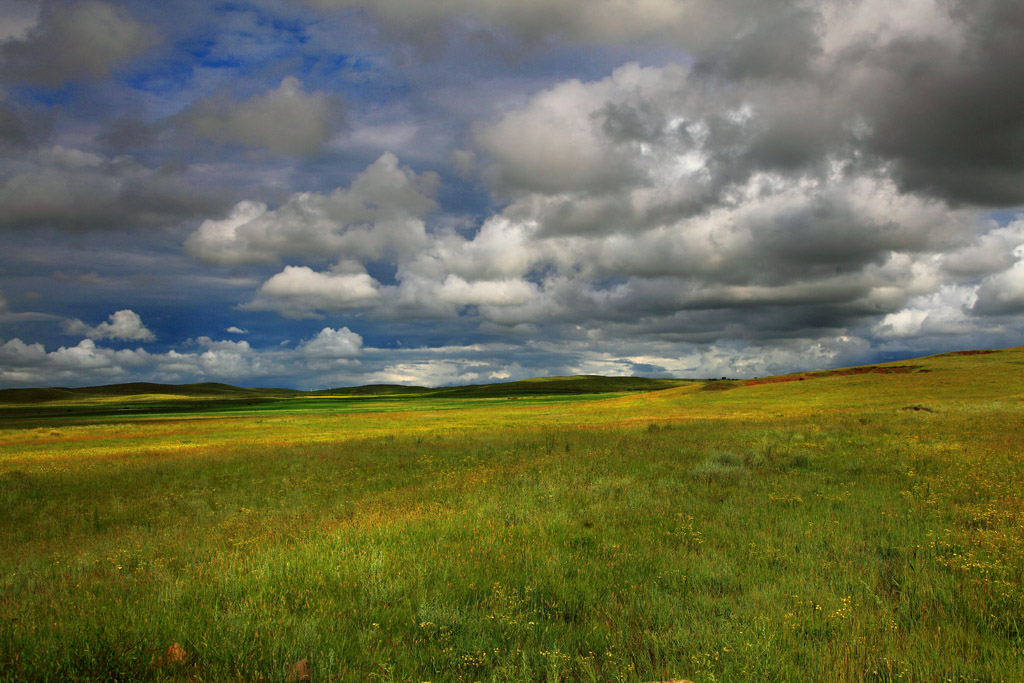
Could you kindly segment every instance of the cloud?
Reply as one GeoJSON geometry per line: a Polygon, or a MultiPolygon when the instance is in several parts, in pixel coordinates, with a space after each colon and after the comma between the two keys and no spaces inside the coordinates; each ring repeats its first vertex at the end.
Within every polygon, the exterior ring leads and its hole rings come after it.
{"type": "Polygon", "coordinates": [[[24,39],[27,34],[38,22],[40,8],[35,0],[9,0],[0,7],[0,43],[24,39]]]}
{"type": "Polygon", "coordinates": [[[457,149],[452,151],[450,158],[452,164],[460,175],[465,178],[471,178],[475,174],[477,167],[477,158],[475,153],[470,150],[465,150],[457,149]]]}
{"type": "Polygon", "coordinates": [[[329,360],[354,357],[360,355],[363,341],[361,336],[344,327],[337,329],[325,327],[313,338],[300,344],[299,349],[304,357],[314,359],[329,360]]]}
{"type": "Polygon", "coordinates": [[[230,326],[224,330],[231,334],[246,334],[249,332],[242,328],[235,326],[230,326]]]}
{"type": "Polygon", "coordinates": [[[970,312],[978,296],[972,287],[944,285],[938,292],[912,298],[905,309],[886,315],[875,327],[874,332],[878,337],[886,339],[903,339],[928,336],[949,336],[981,331],[982,327],[977,319],[971,319],[970,312]]]}
{"type": "Polygon", "coordinates": [[[184,352],[172,349],[164,353],[152,353],[142,348],[116,350],[100,346],[92,339],[84,339],[74,346],[63,346],[48,352],[41,343],[26,343],[16,337],[0,344],[0,386],[45,386],[59,384],[79,386],[89,383],[114,383],[137,379],[149,381],[178,382],[211,380],[248,382],[270,377],[291,376],[298,370],[310,385],[323,386],[323,374],[333,369],[344,368],[355,369],[358,377],[358,367],[347,364],[361,354],[362,337],[346,328],[324,328],[318,335],[293,349],[255,350],[245,341],[215,340],[202,336],[191,343],[193,348],[184,352]]]}
{"type": "Polygon", "coordinates": [[[831,166],[847,161],[841,156],[851,136],[843,120],[813,83],[727,82],[708,78],[682,65],[654,68],[627,63],[606,78],[588,83],[566,81],[539,93],[522,106],[504,113],[499,119],[476,130],[475,141],[494,163],[485,173],[498,188],[513,197],[525,195],[547,203],[549,213],[563,224],[559,231],[586,230],[597,219],[642,225],[668,217],[697,214],[716,204],[730,201],[729,190],[759,172],[796,176],[828,172],[831,166]]]}
{"type": "MultiPolygon", "coordinates": [[[[8,299],[2,290],[0,290],[0,322],[10,323],[23,322],[59,321],[61,317],[51,314],[36,312],[17,312],[11,311],[8,299]]],[[[25,298],[30,298],[27,294],[25,298]]]]}
{"type": "Polygon", "coordinates": [[[25,125],[16,109],[0,101],[0,151],[19,148],[27,144],[29,140],[29,135],[25,125]]]}
{"type": "Polygon", "coordinates": [[[195,342],[206,349],[201,354],[178,354],[172,351],[165,357],[156,359],[157,367],[163,365],[169,357],[175,364],[192,373],[199,373],[203,376],[235,380],[264,376],[269,370],[266,366],[273,365],[273,359],[256,354],[247,341],[214,340],[208,337],[201,337],[195,342]]]}
{"type": "Polygon", "coordinates": [[[953,24],[952,36],[941,40],[930,36],[898,35],[887,41],[866,41],[843,52],[836,62],[836,72],[842,77],[848,106],[855,107],[858,101],[866,123],[865,140],[867,150],[893,162],[895,174],[902,186],[955,200],[983,204],[1010,206],[1024,202],[1024,103],[1015,94],[1015,84],[1024,79],[1024,7],[1014,0],[958,0],[944,5],[936,4],[929,14],[953,24]]]}
{"type": "Polygon", "coordinates": [[[139,315],[128,309],[122,309],[110,315],[108,320],[94,327],[89,326],[77,319],[67,321],[64,327],[65,334],[82,334],[91,339],[112,339],[121,340],[152,341],[156,339],[154,333],[144,326],[139,315]]]}
{"type": "Polygon", "coordinates": [[[223,144],[263,149],[275,155],[312,155],[320,153],[336,128],[340,125],[341,103],[324,92],[306,93],[297,78],[290,76],[283,79],[278,88],[240,102],[217,96],[198,101],[181,115],[180,119],[198,139],[223,144]]]}
{"type": "Polygon", "coordinates": [[[81,381],[112,382],[122,381],[133,373],[146,371],[153,361],[153,356],[142,349],[128,350],[115,350],[98,347],[92,339],[85,339],[72,347],[62,347],[47,353],[41,343],[26,344],[16,337],[0,346],[0,382],[9,385],[47,386],[59,383],[79,385],[81,381]]]}
{"type": "MultiPolygon", "coordinates": [[[[291,264],[265,282],[244,307],[295,317],[350,310],[378,320],[442,320],[468,332],[508,335],[532,334],[563,341],[583,334],[618,339],[642,338],[680,344],[789,344],[788,340],[872,336],[887,343],[921,333],[937,337],[989,332],[994,326],[971,319],[1013,302],[1012,273],[995,277],[1012,264],[998,253],[1017,238],[950,194],[909,186],[900,161],[878,152],[877,123],[887,110],[862,94],[860,77],[873,79],[881,68],[858,50],[866,36],[827,25],[815,69],[781,80],[737,76],[704,64],[649,67],[629,63],[597,81],[566,80],[541,91],[474,128],[472,158],[504,205],[473,232],[415,220],[382,248],[377,223],[368,230],[325,218],[331,195],[296,194],[277,210],[241,203],[228,221],[206,221],[189,240],[191,253],[218,264],[286,260],[291,264]],[[379,281],[367,274],[392,271],[394,280],[379,281]],[[991,277],[980,291],[977,278],[991,277]]],[[[885,44],[928,39],[950,51],[966,44],[960,23],[915,26],[909,19],[890,34],[872,35],[885,44]]],[[[398,160],[389,154],[385,165],[403,188],[415,184],[397,172],[398,160]]],[[[358,198],[357,182],[343,194],[358,198]]]]}
{"type": "Polygon", "coordinates": [[[327,273],[317,272],[306,266],[289,266],[262,284],[252,301],[241,307],[247,310],[275,310],[287,317],[312,317],[317,310],[336,312],[368,307],[380,297],[379,283],[365,272],[349,273],[327,273]]]}
{"type": "Polygon", "coordinates": [[[75,79],[98,80],[159,43],[161,39],[156,29],[137,21],[124,11],[100,0],[87,0],[79,2],[48,1],[43,4],[37,23],[22,36],[0,46],[0,72],[5,80],[27,82],[55,88],[75,79]]]}
{"type": "Polygon", "coordinates": [[[1018,314],[1024,312],[1024,253],[1024,249],[1018,248],[1018,253],[1022,256],[1014,265],[1002,272],[988,277],[983,280],[977,290],[977,299],[972,308],[974,312],[983,315],[1005,315],[1018,314]]]}
{"type": "Polygon", "coordinates": [[[238,380],[262,377],[282,370],[272,354],[264,356],[255,352],[244,342],[221,342],[204,338],[198,341],[206,349],[200,352],[181,353],[174,350],[161,354],[151,353],[142,348],[114,350],[97,345],[93,339],[84,339],[74,346],[63,346],[48,353],[40,343],[26,344],[16,337],[0,346],[0,383],[9,386],[45,386],[57,384],[81,386],[87,383],[115,383],[137,378],[153,381],[179,382],[189,380],[238,380]]]}
{"type": "MultiPolygon", "coordinates": [[[[969,250],[987,238],[973,211],[957,211],[940,202],[900,192],[893,181],[877,175],[832,171],[795,177],[759,172],[731,185],[727,199],[698,213],[671,210],[671,203],[657,209],[657,220],[648,220],[651,185],[626,188],[641,199],[624,203],[618,212],[596,213],[587,231],[564,231],[560,215],[550,218],[547,193],[523,194],[500,215],[486,220],[476,233],[467,237],[449,228],[418,233],[417,250],[363,251],[325,240],[316,256],[339,259],[329,271],[293,264],[267,280],[243,309],[276,311],[288,317],[309,317],[321,312],[364,311],[379,319],[455,319],[506,335],[525,325],[558,339],[580,324],[626,339],[637,335],[693,343],[802,337],[836,333],[901,311],[911,298],[935,291],[942,282],[935,260],[946,250],[969,250]],[[395,283],[381,283],[367,273],[360,259],[385,259],[394,266],[395,283]]],[[[659,159],[647,161],[639,154],[636,164],[644,177],[658,178],[659,159]]],[[[584,202],[590,188],[577,191],[584,202]]]]}
{"type": "Polygon", "coordinates": [[[43,227],[71,230],[101,230],[146,227],[164,227],[194,216],[218,213],[225,207],[225,192],[199,185],[189,177],[188,169],[173,165],[152,168],[129,156],[109,157],[83,150],[56,145],[31,152],[0,167],[0,227],[22,228],[43,227]]]}
{"type": "Polygon", "coordinates": [[[45,350],[42,344],[37,343],[27,344],[18,339],[12,339],[0,346],[0,356],[5,366],[24,366],[36,363],[45,357],[45,350]]]}
{"type": "MultiPolygon", "coordinates": [[[[821,160],[828,153],[855,147],[864,162],[888,164],[899,187],[959,202],[1012,207],[1024,201],[1024,104],[1015,94],[1024,76],[1024,13],[1018,0],[913,0],[894,8],[878,0],[806,2],[786,0],[752,3],[745,0],[641,0],[571,0],[559,3],[461,0],[408,3],[400,0],[308,0],[318,7],[368,10],[389,24],[414,35],[434,21],[451,31],[476,31],[482,25],[497,31],[509,31],[534,44],[559,44],[564,38],[591,44],[646,43],[679,45],[693,57],[692,72],[676,91],[691,90],[691,109],[706,101],[705,112],[720,114],[708,129],[713,173],[729,171],[729,155],[739,150],[750,161],[794,168],[821,160]],[[746,104],[757,112],[757,128],[745,130],[725,114],[746,104]],[[738,134],[741,149],[735,150],[731,140],[738,134]]],[[[532,103],[539,111],[527,124],[510,115],[478,140],[483,149],[505,158],[506,181],[550,190],[568,183],[599,183],[621,170],[614,162],[617,149],[590,135],[595,124],[572,109],[582,103],[571,97],[581,84],[570,80],[532,103]],[[548,159],[537,176],[529,173],[530,153],[548,159]],[[537,144],[516,147],[521,132],[537,144]],[[563,127],[566,117],[578,125],[563,127]]],[[[617,111],[609,109],[607,122],[631,135],[641,130],[628,124],[674,123],[647,118],[642,106],[649,95],[641,88],[617,111]]]]}
{"type": "Polygon", "coordinates": [[[996,273],[1004,270],[1015,264],[1020,256],[1019,249],[1024,243],[1024,218],[1018,218],[1004,226],[991,226],[975,240],[959,249],[943,253],[941,260],[942,268],[947,277],[954,278],[971,279],[996,273]]]}
{"type": "Polygon", "coordinates": [[[306,0],[309,4],[326,9],[352,8],[369,10],[420,44],[432,36],[445,36],[444,29],[466,22],[475,28],[482,25],[496,31],[509,30],[530,45],[563,39],[584,43],[611,44],[645,41],[682,46],[710,69],[736,74],[789,73],[802,70],[817,50],[817,15],[803,3],[792,0],[774,0],[752,3],[742,0],[691,0],[685,3],[674,0],[567,0],[560,2],[518,2],[514,0],[459,0],[408,2],[400,0],[306,0]]]}
{"type": "Polygon", "coordinates": [[[425,229],[421,217],[438,208],[432,197],[437,188],[438,178],[434,173],[417,174],[399,166],[397,157],[390,153],[385,153],[356,177],[349,188],[339,188],[328,194],[309,192],[297,193],[276,210],[270,210],[263,202],[241,201],[225,220],[205,220],[184,244],[189,253],[208,263],[225,264],[272,263],[287,255],[314,256],[327,254],[379,259],[390,253],[414,251],[425,243],[425,229]]]}

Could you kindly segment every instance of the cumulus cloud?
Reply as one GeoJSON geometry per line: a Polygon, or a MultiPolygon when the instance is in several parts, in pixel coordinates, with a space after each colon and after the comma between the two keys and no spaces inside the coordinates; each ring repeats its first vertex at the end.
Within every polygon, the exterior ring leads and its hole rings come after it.
{"type": "Polygon", "coordinates": [[[1017,253],[1022,256],[1014,265],[1002,272],[985,278],[977,289],[977,299],[974,303],[972,308],[974,312],[985,315],[999,315],[1018,314],[1024,312],[1024,253],[1024,249],[1019,248],[1017,253]]]}
{"type": "Polygon", "coordinates": [[[45,357],[46,353],[42,344],[37,343],[27,344],[19,339],[15,338],[8,341],[0,347],[0,357],[6,367],[8,365],[16,367],[30,366],[38,362],[45,357]]]}
{"type": "Polygon", "coordinates": [[[58,384],[78,386],[89,383],[114,383],[136,378],[143,378],[158,381],[182,381],[186,379],[236,379],[260,376],[260,364],[247,357],[246,349],[211,348],[201,353],[179,353],[172,350],[165,354],[153,354],[141,348],[116,350],[99,346],[93,339],[84,339],[74,346],[63,346],[49,353],[40,343],[26,344],[16,337],[0,346],[0,382],[10,386],[44,386],[58,384]]]}
{"type": "Polygon", "coordinates": [[[289,266],[262,284],[253,300],[242,307],[248,310],[275,310],[288,317],[312,317],[317,310],[335,312],[367,307],[380,297],[379,283],[365,272],[349,273],[329,273],[317,272],[306,266],[289,266]]]}
{"type": "Polygon", "coordinates": [[[105,339],[145,341],[152,341],[156,339],[156,335],[143,324],[140,316],[132,310],[124,309],[111,314],[106,322],[101,323],[94,327],[88,325],[77,319],[67,321],[63,327],[66,334],[84,335],[90,339],[105,339]]]}
{"type": "MultiPolygon", "coordinates": [[[[197,344],[205,349],[200,354],[178,354],[173,351],[168,354],[177,365],[183,365],[185,370],[194,373],[201,373],[201,376],[237,380],[263,376],[269,373],[268,365],[273,365],[273,360],[255,352],[247,341],[215,340],[204,336],[196,340],[197,344]]],[[[158,367],[163,364],[166,358],[156,358],[158,367]]]]}
{"type": "Polygon", "coordinates": [[[961,248],[943,254],[941,260],[942,270],[951,278],[971,279],[1003,271],[1013,265],[1020,256],[1020,248],[1024,243],[1024,217],[1020,217],[1002,227],[991,225],[975,240],[961,248]]]}
{"type": "Polygon", "coordinates": [[[912,298],[906,307],[896,312],[888,314],[875,326],[874,334],[884,339],[903,339],[927,336],[946,336],[959,335],[980,331],[979,321],[971,318],[970,312],[978,296],[972,287],[945,285],[937,292],[912,298]]]}
{"type": "Polygon", "coordinates": [[[43,4],[36,24],[23,35],[0,46],[0,72],[5,79],[56,87],[73,80],[99,80],[160,42],[160,36],[153,27],[140,23],[123,10],[100,0],[65,2],[53,0],[43,4]]]}
{"type": "Polygon", "coordinates": [[[226,219],[204,221],[185,243],[186,249],[203,261],[219,264],[272,263],[287,255],[312,256],[327,254],[377,259],[393,253],[414,251],[425,243],[425,228],[421,218],[438,207],[432,197],[439,181],[435,173],[418,174],[407,168],[400,167],[396,156],[387,152],[356,177],[349,188],[339,188],[328,194],[306,192],[295,194],[278,209],[270,209],[264,203],[248,201],[240,202],[226,219]]]}
{"type": "Polygon", "coordinates": [[[16,337],[0,344],[0,383],[9,386],[43,386],[57,384],[115,383],[135,379],[171,382],[212,380],[225,381],[250,381],[261,378],[307,373],[309,383],[322,382],[322,373],[332,367],[330,362],[359,356],[362,338],[346,328],[337,329],[325,328],[320,334],[295,349],[255,350],[246,341],[217,340],[203,336],[192,343],[192,348],[183,352],[173,349],[163,353],[152,353],[143,348],[115,350],[98,345],[93,339],[84,339],[74,346],[63,346],[48,352],[41,343],[26,343],[16,337]]]}
{"type": "Polygon", "coordinates": [[[72,347],[62,347],[48,353],[41,343],[26,344],[16,337],[0,346],[0,382],[9,385],[25,385],[42,386],[64,383],[79,385],[82,381],[115,382],[130,376],[134,372],[144,371],[151,363],[151,355],[141,349],[131,350],[115,350],[98,347],[92,339],[85,339],[72,347]]]}
{"type": "Polygon", "coordinates": [[[299,349],[305,358],[330,360],[348,358],[360,355],[363,341],[361,336],[344,327],[337,329],[325,327],[313,338],[300,344],[299,349]]]}
{"type": "Polygon", "coordinates": [[[340,102],[323,92],[306,93],[297,78],[290,76],[283,79],[278,88],[240,102],[217,96],[199,101],[181,115],[181,119],[198,139],[224,144],[263,149],[276,155],[312,155],[320,152],[340,122],[341,110],[340,102]]]}
{"type": "MultiPolygon", "coordinates": [[[[556,338],[576,324],[613,330],[623,338],[639,334],[689,343],[831,334],[904,309],[910,298],[935,290],[941,283],[935,259],[946,249],[968,250],[987,239],[973,213],[900,191],[893,181],[876,174],[849,174],[836,169],[800,177],[761,173],[732,184],[725,199],[697,214],[660,210],[658,220],[644,220],[640,200],[585,231],[565,231],[561,223],[548,224],[547,193],[535,192],[514,201],[502,215],[490,219],[471,237],[446,229],[418,233],[418,250],[394,250],[387,255],[395,265],[395,282],[383,284],[372,278],[355,258],[377,259],[383,252],[362,252],[333,245],[338,261],[330,271],[319,271],[307,266],[289,266],[263,284],[245,308],[276,311],[292,318],[324,312],[369,310],[375,317],[392,319],[468,317],[493,330],[539,325],[556,338]]],[[[627,190],[646,194],[647,186],[627,190]]]]}

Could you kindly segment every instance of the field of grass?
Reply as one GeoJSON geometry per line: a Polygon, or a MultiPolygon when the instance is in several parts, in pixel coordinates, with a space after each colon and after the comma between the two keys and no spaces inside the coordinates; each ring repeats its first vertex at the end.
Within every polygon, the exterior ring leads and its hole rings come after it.
{"type": "Polygon", "coordinates": [[[432,681],[1024,681],[1024,348],[991,353],[938,356],[846,371],[798,374],[761,381],[683,382],[655,392],[602,384],[602,394],[513,391],[333,394],[221,395],[23,395],[0,407],[0,680],[195,680],[432,681]]]}

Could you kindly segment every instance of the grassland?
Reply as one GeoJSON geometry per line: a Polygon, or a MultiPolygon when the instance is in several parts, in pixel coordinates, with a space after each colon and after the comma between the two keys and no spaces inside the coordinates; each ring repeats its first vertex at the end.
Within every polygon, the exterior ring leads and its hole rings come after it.
{"type": "Polygon", "coordinates": [[[492,388],[453,394],[373,392],[313,395],[155,394],[22,397],[0,407],[0,680],[288,680],[304,673],[292,665],[305,658],[313,681],[865,681],[1023,681],[1024,664],[1024,348],[984,354],[939,356],[840,372],[806,373],[760,381],[688,382],[657,391],[604,393],[518,392],[514,402],[492,388]]]}

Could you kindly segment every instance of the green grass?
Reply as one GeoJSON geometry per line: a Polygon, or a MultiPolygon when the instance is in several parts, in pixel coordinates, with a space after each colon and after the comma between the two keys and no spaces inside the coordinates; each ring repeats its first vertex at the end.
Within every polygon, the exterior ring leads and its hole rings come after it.
{"type": "Polygon", "coordinates": [[[646,393],[524,396],[520,399],[417,395],[296,398],[110,417],[109,402],[78,402],[64,415],[21,416],[0,426],[0,680],[288,680],[290,664],[306,658],[315,681],[653,681],[682,678],[694,681],[1024,681],[1024,380],[1024,350],[983,355],[934,357],[896,364],[917,366],[906,372],[809,373],[759,385],[734,380],[727,390],[703,391],[697,382],[646,393]],[[166,656],[174,642],[188,654],[182,663],[166,656]]]}

